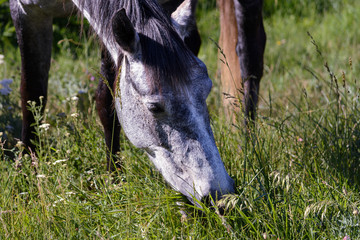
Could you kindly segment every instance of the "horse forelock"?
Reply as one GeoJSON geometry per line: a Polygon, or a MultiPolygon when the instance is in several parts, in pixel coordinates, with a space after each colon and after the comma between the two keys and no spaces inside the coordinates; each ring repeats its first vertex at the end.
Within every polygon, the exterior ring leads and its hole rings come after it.
{"type": "Polygon", "coordinates": [[[148,76],[148,81],[151,81],[153,86],[157,88],[161,87],[161,81],[164,80],[174,88],[181,90],[190,79],[189,65],[197,63],[194,56],[181,39],[172,25],[170,16],[168,16],[157,2],[157,0],[103,0],[91,1],[81,0],[79,5],[87,8],[90,14],[101,26],[101,30],[98,34],[105,38],[113,34],[111,26],[111,17],[119,10],[124,8],[126,13],[140,37],[142,59],[148,76]]]}
{"type": "MultiPolygon", "coordinates": [[[[142,5],[130,14],[130,18],[139,34],[142,52],[142,59],[149,76],[149,80],[153,83],[156,88],[161,88],[161,79],[166,80],[174,89],[182,90],[186,84],[190,79],[189,65],[197,63],[193,54],[185,45],[183,41],[179,36],[173,26],[170,17],[164,13],[163,9],[160,7],[156,1],[146,0],[138,0],[138,3],[142,5]]],[[[133,10],[135,5],[131,5],[133,10]]]]}
{"type": "Polygon", "coordinates": [[[161,88],[161,81],[165,81],[171,85],[174,88],[182,89],[190,80],[190,74],[189,67],[192,63],[196,63],[193,55],[185,46],[180,38],[173,29],[168,29],[168,31],[164,31],[164,28],[151,28],[150,32],[140,34],[140,40],[142,52],[142,59],[149,76],[149,80],[153,81],[156,86],[161,88]]]}

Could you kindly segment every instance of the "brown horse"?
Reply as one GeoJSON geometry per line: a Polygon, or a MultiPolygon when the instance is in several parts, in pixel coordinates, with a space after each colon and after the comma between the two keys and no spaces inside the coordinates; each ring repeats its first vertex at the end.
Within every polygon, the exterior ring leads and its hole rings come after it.
{"type": "MultiPolygon", "coordinates": [[[[228,65],[221,64],[221,75],[222,91],[232,96],[238,96],[240,88],[243,93],[243,110],[245,114],[245,123],[255,120],[256,114],[256,108],[258,101],[260,82],[263,72],[263,59],[266,40],[266,36],[263,24],[262,10],[263,0],[217,0],[220,11],[220,21],[221,31],[219,44],[226,58],[228,65]]],[[[229,106],[229,101],[225,99],[223,105],[229,106]]]]}

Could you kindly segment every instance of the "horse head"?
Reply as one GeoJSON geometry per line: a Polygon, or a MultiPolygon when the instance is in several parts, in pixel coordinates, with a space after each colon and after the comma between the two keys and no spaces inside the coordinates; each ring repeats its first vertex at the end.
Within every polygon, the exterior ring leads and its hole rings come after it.
{"type": "Polygon", "coordinates": [[[116,12],[112,19],[112,27],[116,42],[121,49],[124,56],[118,65],[122,67],[118,77],[119,81],[115,91],[115,104],[119,120],[127,137],[136,147],[144,149],[153,163],[172,187],[183,194],[195,204],[194,198],[200,200],[205,197],[210,196],[215,199],[223,195],[234,191],[233,181],[226,171],[217,148],[210,125],[209,114],[207,109],[206,100],[212,87],[212,82],[208,75],[205,64],[188,50],[182,41],[185,36],[187,26],[192,23],[191,19],[194,13],[194,1],[185,1],[172,15],[168,25],[160,24],[161,29],[155,27],[159,25],[156,20],[148,19],[149,24],[146,31],[134,24],[126,10],[122,9],[116,12]]]}

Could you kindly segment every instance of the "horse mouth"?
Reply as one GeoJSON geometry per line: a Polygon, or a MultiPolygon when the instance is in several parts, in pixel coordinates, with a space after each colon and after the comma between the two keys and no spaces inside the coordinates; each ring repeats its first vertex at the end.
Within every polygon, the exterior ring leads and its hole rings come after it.
{"type": "Polygon", "coordinates": [[[181,193],[193,204],[199,206],[199,202],[206,204],[214,205],[216,201],[221,199],[224,194],[234,193],[234,181],[230,178],[225,169],[215,169],[211,168],[207,161],[203,161],[207,164],[199,165],[199,169],[192,169],[192,167],[183,163],[188,161],[183,161],[178,157],[174,157],[174,152],[166,148],[155,146],[145,149],[150,159],[154,164],[155,166],[160,172],[168,184],[175,190],[181,193]],[[221,174],[215,173],[217,170],[222,171],[221,174]],[[209,174],[198,174],[204,172],[209,174]],[[223,176],[223,178],[219,178],[219,176],[223,176]]]}

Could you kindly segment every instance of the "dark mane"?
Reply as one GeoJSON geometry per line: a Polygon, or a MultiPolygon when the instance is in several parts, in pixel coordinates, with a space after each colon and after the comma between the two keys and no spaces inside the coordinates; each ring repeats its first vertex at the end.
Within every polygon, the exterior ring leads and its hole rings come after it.
{"type": "Polygon", "coordinates": [[[148,72],[156,85],[160,84],[160,79],[164,79],[170,83],[173,87],[178,87],[183,86],[185,82],[189,80],[189,61],[196,63],[193,55],[183,42],[172,25],[170,17],[166,14],[156,0],[99,0],[95,1],[85,1],[90,3],[83,1],[83,5],[94,19],[102,25],[100,34],[103,36],[112,36],[111,19],[115,12],[120,9],[124,8],[130,20],[139,34],[142,50],[142,58],[148,72]],[[91,6],[84,6],[86,4],[91,4],[91,6]]]}

